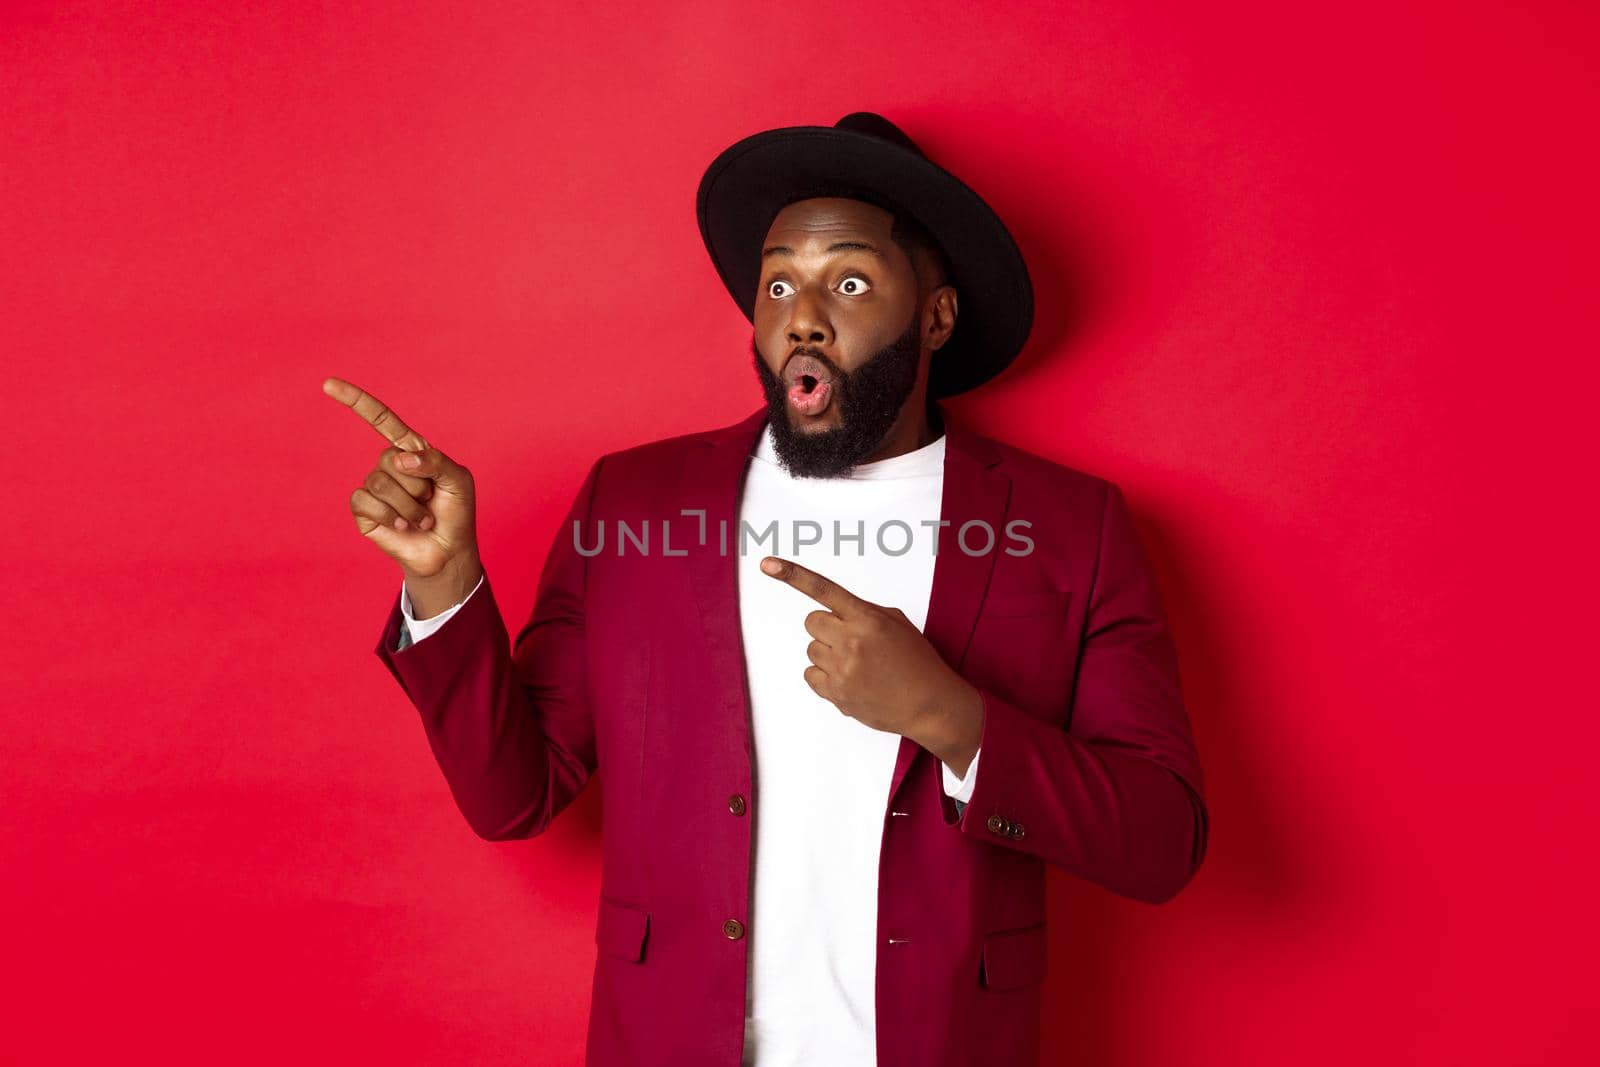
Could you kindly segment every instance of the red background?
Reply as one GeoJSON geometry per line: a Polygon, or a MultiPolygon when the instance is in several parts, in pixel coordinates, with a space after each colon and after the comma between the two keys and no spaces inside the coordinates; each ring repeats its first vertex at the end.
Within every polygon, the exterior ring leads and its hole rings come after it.
{"type": "Polygon", "coordinates": [[[1595,827],[1591,494],[1596,336],[1596,13],[1590,4],[1125,5],[829,3],[788,6],[285,8],[8,4],[0,21],[0,328],[7,372],[0,826],[3,1059],[86,1063],[117,1054],[179,1062],[578,1063],[588,1006],[601,817],[592,787],[543,839],[495,845],[475,839],[453,806],[413,710],[371,651],[400,573],[355,531],[347,502],[384,442],[319,390],[330,373],[366,386],[477,474],[484,556],[512,624],[525,618],[556,521],[597,453],[734,420],[759,404],[744,322],[717,280],[695,229],[694,187],[717,151],[753,131],[878,109],[982,193],[1017,234],[1035,279],[1039,315],[1026,353],[1005,377],[951,405],[978,428],[1124,486],[1170,606],[1215,826],[1207,865],[1179,899],[1151,909],[1053,870],[1046,1062],[1068,1064],[1594,1063],[1595,827]]]}

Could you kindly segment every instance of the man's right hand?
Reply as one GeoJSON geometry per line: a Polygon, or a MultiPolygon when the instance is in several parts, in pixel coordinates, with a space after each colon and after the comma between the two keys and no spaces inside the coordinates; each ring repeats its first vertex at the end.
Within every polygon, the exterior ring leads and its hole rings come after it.
{"type": "Polygon", "coordinates": [[[375,467],[349,498],[358,531],[401,565],[416,618],[432,617],[467,598],[482,575],[475,532],[475,492],[472,474],[426,441],[373,395],[335,376],[323,381],[323,392],[351,408],[392,444],[380,453],[375,467]],[[415,459],[415,467],[402,464],[415,459]]]}

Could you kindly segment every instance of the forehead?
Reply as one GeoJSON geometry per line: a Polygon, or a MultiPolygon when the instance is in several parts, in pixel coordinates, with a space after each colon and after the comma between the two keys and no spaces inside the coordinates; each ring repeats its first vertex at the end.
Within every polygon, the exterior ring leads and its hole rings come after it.
{"type": "Polygon", "coordinates": [[[843,234],[857,234],[889,238],[894,216],[887,210],[863,201],[845,198],[826,197],[801,200],[785,206],[775,216],[767,233],[768,239],[780,236],[801,239],[808,235],[820,236],[843,234]]]}

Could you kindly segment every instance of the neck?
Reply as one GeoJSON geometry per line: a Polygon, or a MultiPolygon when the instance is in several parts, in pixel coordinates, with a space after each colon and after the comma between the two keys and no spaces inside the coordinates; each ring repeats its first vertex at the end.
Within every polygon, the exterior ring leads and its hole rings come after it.
{"type": "Polygon", "coordinates": [[[920,389],[906,403],[878,449],[860,462],[868,463],[899,456],[926,446],[937,440],[944,430],[942,412],[936,402],[927,399],[924,392],[920,389]]]}

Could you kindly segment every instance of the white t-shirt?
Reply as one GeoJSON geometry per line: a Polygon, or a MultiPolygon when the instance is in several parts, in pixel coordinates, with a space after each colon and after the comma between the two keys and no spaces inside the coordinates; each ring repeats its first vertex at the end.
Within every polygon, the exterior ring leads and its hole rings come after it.
{"type": "MultiPolygon", "coordinates": [[[[750,965],[743,1067],[872,1067],[876,1062],[875,1004],[878,874],[883,819],[901,736],[867,727],[815,693],[804,678],[811,638],[803,618],[824,606],[758,568],[767,554],[795,560],[870,602],[899,608],[919,630],[926,626],[942,497],[945,436],[903,455],[858,466],[836,478],[792,478],[778,463],[769,428],[764,426],[751,458],[737,526],[729,529],[729,552],[737,552],[739,603],[757,763],[750,810],[755,830],[753,899],[746,925],[750,965]]],[[[420,641],[443,625],[461,605],[419,623],[402,586],[401,605],[410,641],[420,641]]],[[[962,779],[942,764],[944,790],[962,806],[972,793],[978,761],[975,757],[962,779]]]]}

